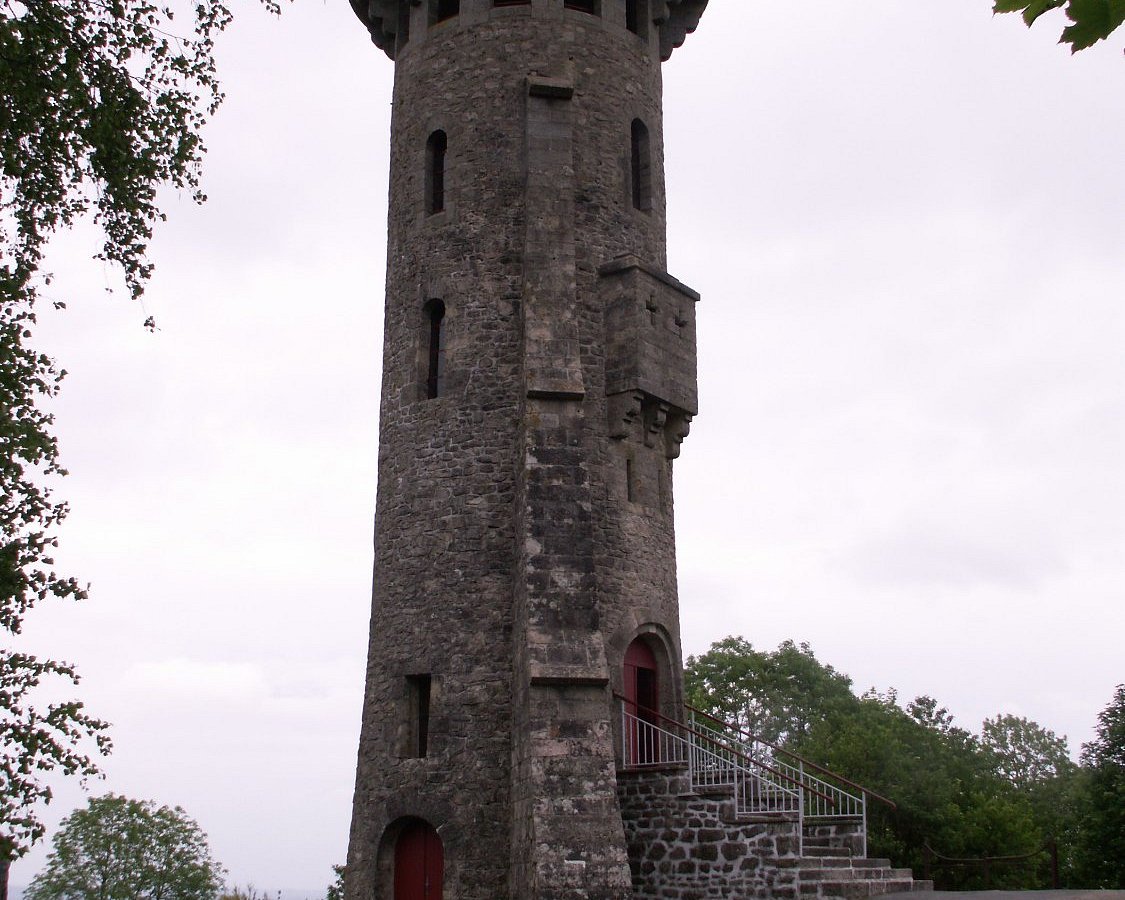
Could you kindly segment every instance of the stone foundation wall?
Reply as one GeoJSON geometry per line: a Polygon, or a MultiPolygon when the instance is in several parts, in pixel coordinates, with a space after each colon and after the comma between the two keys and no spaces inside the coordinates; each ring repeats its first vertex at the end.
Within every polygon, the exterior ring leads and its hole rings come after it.
{"type": "Polygon", "coordinates": [[[618,773],[618,788],[636,900],[738,900],[762,897],[795,900],[799,895],[799,880],[795,865],[800,848],[796,822],[764,821],[735,821],[729,793],[725,798],[692,793],[684,770],[670,767],[665,769],[618,773]]]}

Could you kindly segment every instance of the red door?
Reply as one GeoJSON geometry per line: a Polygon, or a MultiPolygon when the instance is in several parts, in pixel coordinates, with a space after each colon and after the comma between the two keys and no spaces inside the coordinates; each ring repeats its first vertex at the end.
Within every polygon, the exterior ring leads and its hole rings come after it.
{"type": "Polygon", "coordinates": [[[659,726],[659,696],[656,658],[648,644],[638,637],[627,649],[624,661],[624,692],[627,710],[639,720],[630,725],[629,746],[633,759],[629,761],[636,766],[660,762],[658,733],[655,729],[659,726]]]}
{"type": "Polygon", "coordinates": [[[418,822],[405,827],[398,838],[395,848],[394,900],[442,900],[443,863],[443,849],[440,837],[432,827],[425,823],[418,822]]]}

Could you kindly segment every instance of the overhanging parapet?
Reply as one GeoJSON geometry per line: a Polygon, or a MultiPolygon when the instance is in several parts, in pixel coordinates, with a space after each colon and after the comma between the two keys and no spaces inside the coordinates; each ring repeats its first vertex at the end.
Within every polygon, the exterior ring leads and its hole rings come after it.
{"type": "MultiPolygon", "coordinates": [[[[429,0],[349,0],[356,14],[369,30],[372,41],[393,60],[401,43],[398,33],[408,19],[410,8],[422,5],[429,0]]],[[[653,26],[658,29],[659,47],[662,60],[667,60],[675,49],[683,45],[687,35],[695,31],[708,0],[651,0],[651,17],[653,26]]],[[[530,2],[525,6],[503,5],[503,15],[511,15],[516,10],[523,10],[527,15],[554,14],[553,6],[563,7],[564,0],[550,0],[543,6],[530,2]]],[[[465,13],[471,13],[474,21],[480,21],[494,5],[493,0],[460,0],[465,13]]],[[[617,10],[618,4],[612,0],[603,0],[602,16],[624,16],[623,9],[617,10]]]]}

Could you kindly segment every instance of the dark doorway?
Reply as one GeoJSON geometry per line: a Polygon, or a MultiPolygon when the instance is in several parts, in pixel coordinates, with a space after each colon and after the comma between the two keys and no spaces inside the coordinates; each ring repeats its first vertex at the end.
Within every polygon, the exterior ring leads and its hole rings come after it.
{"type": "Polygon", "coordinates": [[[394,881],[394,900],[441,900],[444,863],[443,848],[441,838],[431,826],[423,822],[415,822],[406,826],[400,834],[395,846],[394,881]]]}
{"type": "Polygon", "coordinates": [[[659,711],[659,683],[656,657],[651,648],[642,638],[636,638],[627,649],[624,661],[624,694],[626,701],[627,711],[639,720],[631,723],[628,745],[633,758],[630,762],[636,766],[660,762],[659,739],[660,716],[659,711]]]}

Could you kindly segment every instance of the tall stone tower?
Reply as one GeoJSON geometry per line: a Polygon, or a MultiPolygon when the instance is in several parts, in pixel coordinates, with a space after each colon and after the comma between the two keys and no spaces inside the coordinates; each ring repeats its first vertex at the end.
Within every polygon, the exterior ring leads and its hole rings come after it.
{"type": "Polygon", "coordinates": [[[395,61],[385,325],[372,625],[347,874],[347,900],[532,900],[631,897],[630,870],[616,785],[621,752],[620,696],[673,714],[683,698],[672,505],[672,465],[696,409],[694,292],[667,274],[660,65],[697,25],[706,0],[351,0],[376,45],[395,61]]]}

